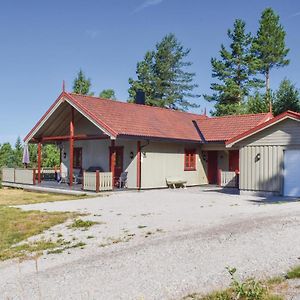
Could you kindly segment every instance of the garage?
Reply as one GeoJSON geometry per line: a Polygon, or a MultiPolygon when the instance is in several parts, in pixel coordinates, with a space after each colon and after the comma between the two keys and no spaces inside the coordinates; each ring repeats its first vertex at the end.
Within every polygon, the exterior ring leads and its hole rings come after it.
{"type": "Polygon", "coordinates": [[[249,191],[260,192],[293,197],[300,197],[300,113],[288,111],[283,113],[232,139],[226,143],[226,148],[239,148],[240,162],[239,187],[241,191],[249,191]]]}
{"type": "Polygon", "coordinates": [[[300,150],[293,149],[295,150],[285,150],[284,153],[284,189],[283,191],[285,196],[299,197],[300,195],[300,163],[299,165],[300,159],[300,150]]]}

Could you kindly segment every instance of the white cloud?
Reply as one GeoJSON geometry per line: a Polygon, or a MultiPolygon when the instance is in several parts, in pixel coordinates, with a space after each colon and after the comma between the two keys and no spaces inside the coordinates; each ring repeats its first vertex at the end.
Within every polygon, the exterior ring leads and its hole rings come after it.
{"type": "Polygon", "coordinates": [[[141,11],[149,7],[158,5],[164,1],[162,0],[143,0],[145,1],[132,12],[135,13],[136,13],[141,11]]]}
{"type": "Polygon", "coordinates": [[[99,31],[97,30],[86,30],[85,33],[89,38],[94,39],[99,35],[99,31]]]}
{"type": "Polygon", "coordinates": [[[300,12],[296,12],[296,13],[290,15],[289,18],[292,18],[300,16],[300,12]]]}

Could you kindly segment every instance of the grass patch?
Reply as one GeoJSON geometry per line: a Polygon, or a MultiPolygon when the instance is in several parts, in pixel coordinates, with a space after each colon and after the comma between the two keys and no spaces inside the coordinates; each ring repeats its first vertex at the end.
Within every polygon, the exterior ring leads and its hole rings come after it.
{"type": "Polygon", "coordinates": [[[82,228],[86,229],[96,224],[99,224],[99,222],[92,221],[88,220],[85,221],[81,219],[76,219],[70,226],[69,224],[69,228],[82,228]]]}
{"type": "Polygon", "coordinates": [[[87,196],[63,195],[63,194],[41,193],[35,192],[25,191],[21,189],[12,189],[7,188],[3,189],[0,189],[0,206],[3,205],[17,205],[32,204],[46,202],[50,202],[66,200],[73,200],[78,199],[87,198],[87,196]]]}
{"type": "Polygon", "coordinates": [[[22,211],[21,209],[8,207],[0,206],[0,260],[23,256],[27,252],[39,251],[56,247],[56,243],[42,241],[31,244],[29,243],[16,246],[12,246],[30,237],[31,236],[39,234],[53,226],[64,222],[69,218],[76,216],[74,213],[62,212],[53,212],[31,211],[22,211]]]}
{"type": "Polygon", "coordinates": [[[300,266],[297,266],[293,268],[287,272],[286,277],[288,279],[293,279],[300,278],[300,266]]]}
{"type": "Polygon", "coordinates": [[[227,268],[228,271],[231,277],[231,282],[230,287],[224,290],[218,291],[213,292],[204,296],[196,293],[188,295],[182,299],[185,300],[234,300],[238,299],[245,300],[283,300],[283,298],[279,295],[272,293],[273,287],[282,283],[282,278],[277,277],[272,280],[264,281],[258,281],[254,279],[248,279],[242,282],[237,279],[235,275],[237,269],[233,268],[227,268]]]}

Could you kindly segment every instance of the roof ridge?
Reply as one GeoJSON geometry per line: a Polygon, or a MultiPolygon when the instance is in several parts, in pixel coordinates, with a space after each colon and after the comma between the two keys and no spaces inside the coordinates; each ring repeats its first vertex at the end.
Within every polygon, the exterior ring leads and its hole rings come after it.
{"type": "Polygon", "coordinates": [[[183,111],[170,108],[153,106],[147,105],[143,105],[134,103],[126,102],[119,100],[115,100],[104,98],[93,96],[79,94],[71,92],[66,92],[67,94],[81,96],[83,97],[99,99],[107,101],[113,101],[121,104],[138,106],[140,107],[144,107],[148,109],[154,109],[173,112],[186,114],[193,115],[200,117],[208,118],[207,116],[191,112],[183,111]]]}
{"type": "Polygon", "coordinates": [[[266,112],[264,113],[255,113],[247,114],[231,115],[217,116],[209,117],[209,119],[218,119],[225,118],[240,117],[246,117],[253,116],[262,115],[266,115],[270,112],[266,112]]]}

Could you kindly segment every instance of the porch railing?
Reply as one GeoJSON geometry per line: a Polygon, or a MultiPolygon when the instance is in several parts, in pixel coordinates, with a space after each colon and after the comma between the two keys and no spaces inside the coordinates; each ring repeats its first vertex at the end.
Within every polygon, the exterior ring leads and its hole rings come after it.
{"type": "Polygon", "coordinates": [[[222,187],[238,187],[238,176],[236,172],[232,171],[227,171],[219,170],[219,185],[222,187]]]}
{"type": "Polygon", "coordinates": [[[35,185],[36,170],[34,169],[24,169],[6,168],[2,168],[2,182],[25,184],[35,185]]]}
{"type": "Polygon", "coordinates": [[[83,175],[83,190],[99,192],[104,191],[108,191],[113,190],[112,173],[110,172],[101,172],[95,171],[97,172],[84,172],[83,175]]]}

